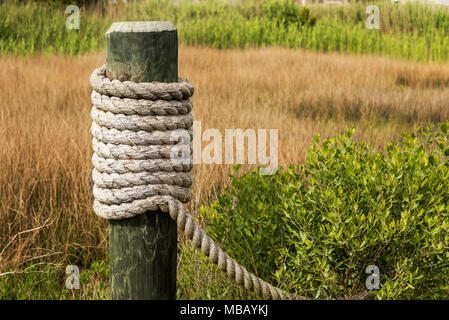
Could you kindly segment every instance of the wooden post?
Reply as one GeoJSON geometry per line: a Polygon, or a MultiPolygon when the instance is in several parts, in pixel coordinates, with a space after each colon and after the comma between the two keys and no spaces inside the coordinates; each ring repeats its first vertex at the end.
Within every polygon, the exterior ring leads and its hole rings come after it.
{"type": "MultiPolygon", "coordinates": [[[[157,211],[140,215],[133,218],[115,221],[110,221],[109,228],[110,290],[112,299],[176,299],[177,230],[176,223],[172,221],[167,213],[157,211]]],[[[156,22],[125,22],[113,23],[106,33],[107,54],[106,75],[109,79],[128,80],[135,82],[176,82],[178,78],[178,53],[177,30],[171,22],[154,21],[156,22]]]]}

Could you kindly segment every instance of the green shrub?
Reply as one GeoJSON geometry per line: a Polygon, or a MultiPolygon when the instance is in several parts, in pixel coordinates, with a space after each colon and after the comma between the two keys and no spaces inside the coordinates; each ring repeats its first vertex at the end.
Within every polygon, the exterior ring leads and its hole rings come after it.
{"type": "Polygon", "coordinates": [[[208,232],[227,252],[250,270],[272,283],[292,293],[318,298],[361,297],[367,293],[365,282],[369,275],[365,273],[367,266],[376,265],[380,270],[380,289],[370,292],[380,299],[431,299],[448,298],[449,266],[449,168],[448,121],[438,131],[430,126],[420,129],[415,133],[408,133],[396,144],[389,144],[384,152],[378,152],[367,144],[354,141],[353,130],[321,142],[317,136],[314,145],[308,150],[306,163],[298,168],[281,169],[273,176],[263,176],[254,171],[240,177],[232,176],[232,183],[211,207],[201,209],[208,224],[208,232]]]}
{"type": "Polygon", "coordinates": [[[277,26],[282,26],[287,28],[291,25],[295,25],[299,29],[300,26],[314,26],[316,22],[316,17],[311,16],[309,8],[303,7],[301,11],[299,7],[295,2],[291,0],[286,0],[280,1],[276,0],[272,0],[267,2],[263,3],[263,10],[266,17],[271,20],[276,22],[277,26]]]}

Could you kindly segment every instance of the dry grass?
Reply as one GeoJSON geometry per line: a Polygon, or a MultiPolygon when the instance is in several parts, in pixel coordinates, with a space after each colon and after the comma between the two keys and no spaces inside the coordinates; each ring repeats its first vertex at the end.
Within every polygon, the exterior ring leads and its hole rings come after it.
{"type": "MultiPolygon", "coordinates": [[[[344,130],[346,126],[355,126],[358,138],[380,146],[399,137],[401,132],[417,124],[429,121],[436,122],[449,119],[449,65],[422,65],[377,57],[357,57],[334,54],[322,54],[274,48],[224,51],[202,48],[180,47],[180,75],[188,78],[197,86],[194,98],[194,118],[202,121],[202,129],[217,128],[224,132],[225,128],[279,128],[279,165],[302,162],[315,134],[328,136],[344,130]]],[[[91,183],[90,89],[89,78],[91,71],[106,61],[103,53],[70,58],[62,57],[22,59],[6,58],[0,60],[0,113],[0,273],[21,268],[31,262],[53,261],[83,264],[96,259],[107,259],[107,223],[96,218],[92,210],[91,183]],[[39,227],[43,228],[19,234],[19,232],[39,227]]],[[[194,201],[188,206],[194,211],[213,200],[217,191],[226,183],[230,165],[197,165],[195,169],[194,201]]]]}

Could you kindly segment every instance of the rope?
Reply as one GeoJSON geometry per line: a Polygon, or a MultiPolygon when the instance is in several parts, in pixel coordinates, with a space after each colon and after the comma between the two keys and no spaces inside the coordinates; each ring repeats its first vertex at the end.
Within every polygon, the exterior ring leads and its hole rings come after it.
{"type": "Polygon", "coordinates": [[[94,70],[90,80],[93,90],[91,98],[93,106],[91,116],[93,121],[91,129],[93,137],[92,144],[94,153],[92,158],[93,168],[92,177],[94,182],[93,193],[95,198],[93,207],[96,214],[103,219],[120,219],[129,218],[151,211],[160,210],[170,215],[177,225],[193,243],[194,247],[199,249],[215,264],[238,284],[261,295],[266,299],[291,299],[289,295],[280,289],[271,285],[247,270],[224,252],[205,232],[182,204],[191,200],[192,195],[190,190],[193,180],[189,173],[192,168],[191,162],[183,163],[170,156],[179,140],[171,139],[173,131],[180,130],[191,137],[193,120],[191,113],[193,105],[189,98],[193,95],[194,87],[189,81],[181,78],[175,83],[136,83],[128,81],[109,80],[105,75],[105,66],[94,70]]]}

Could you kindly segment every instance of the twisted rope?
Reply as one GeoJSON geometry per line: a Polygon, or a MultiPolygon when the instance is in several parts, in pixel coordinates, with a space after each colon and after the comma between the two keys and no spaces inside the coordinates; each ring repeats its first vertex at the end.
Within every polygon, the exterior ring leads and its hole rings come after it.
{"type": "Polygon", "coordinates": [[[192,163],[182,163],[171,156],[179,139],[172,139],[172,132],[179,129],[191,137],[193,120],[191,115],[192,103],[189,99],[194,93],[193,85],[187,80],[181,79],[176,83],[136,83],[128,81],[109,80],[105,75],[105,66],[94,70],[90,80],[93,90],[91,98],[93,106],[91,116],[93,121],[91,129],[93,137],[92,144],[94,153],[92,158],[93,168],[92,177],[94,182],[93,193],[95,198],[93,206],[95,213],[100,217],[106,219],[120,219],[129,218],[151,211],[160,210],[169,214],[178,226],[193,243],[194,247],[198,248],[215,264],[238,284],[261,295],[266,299],[287,299],[291,297],[282,290],[271,285],[247,270],[224,252],[205,232],[182,204],[191,200],[192,195],[189,188],[193,181],[189,172],[192,167],[192,163]]]}

